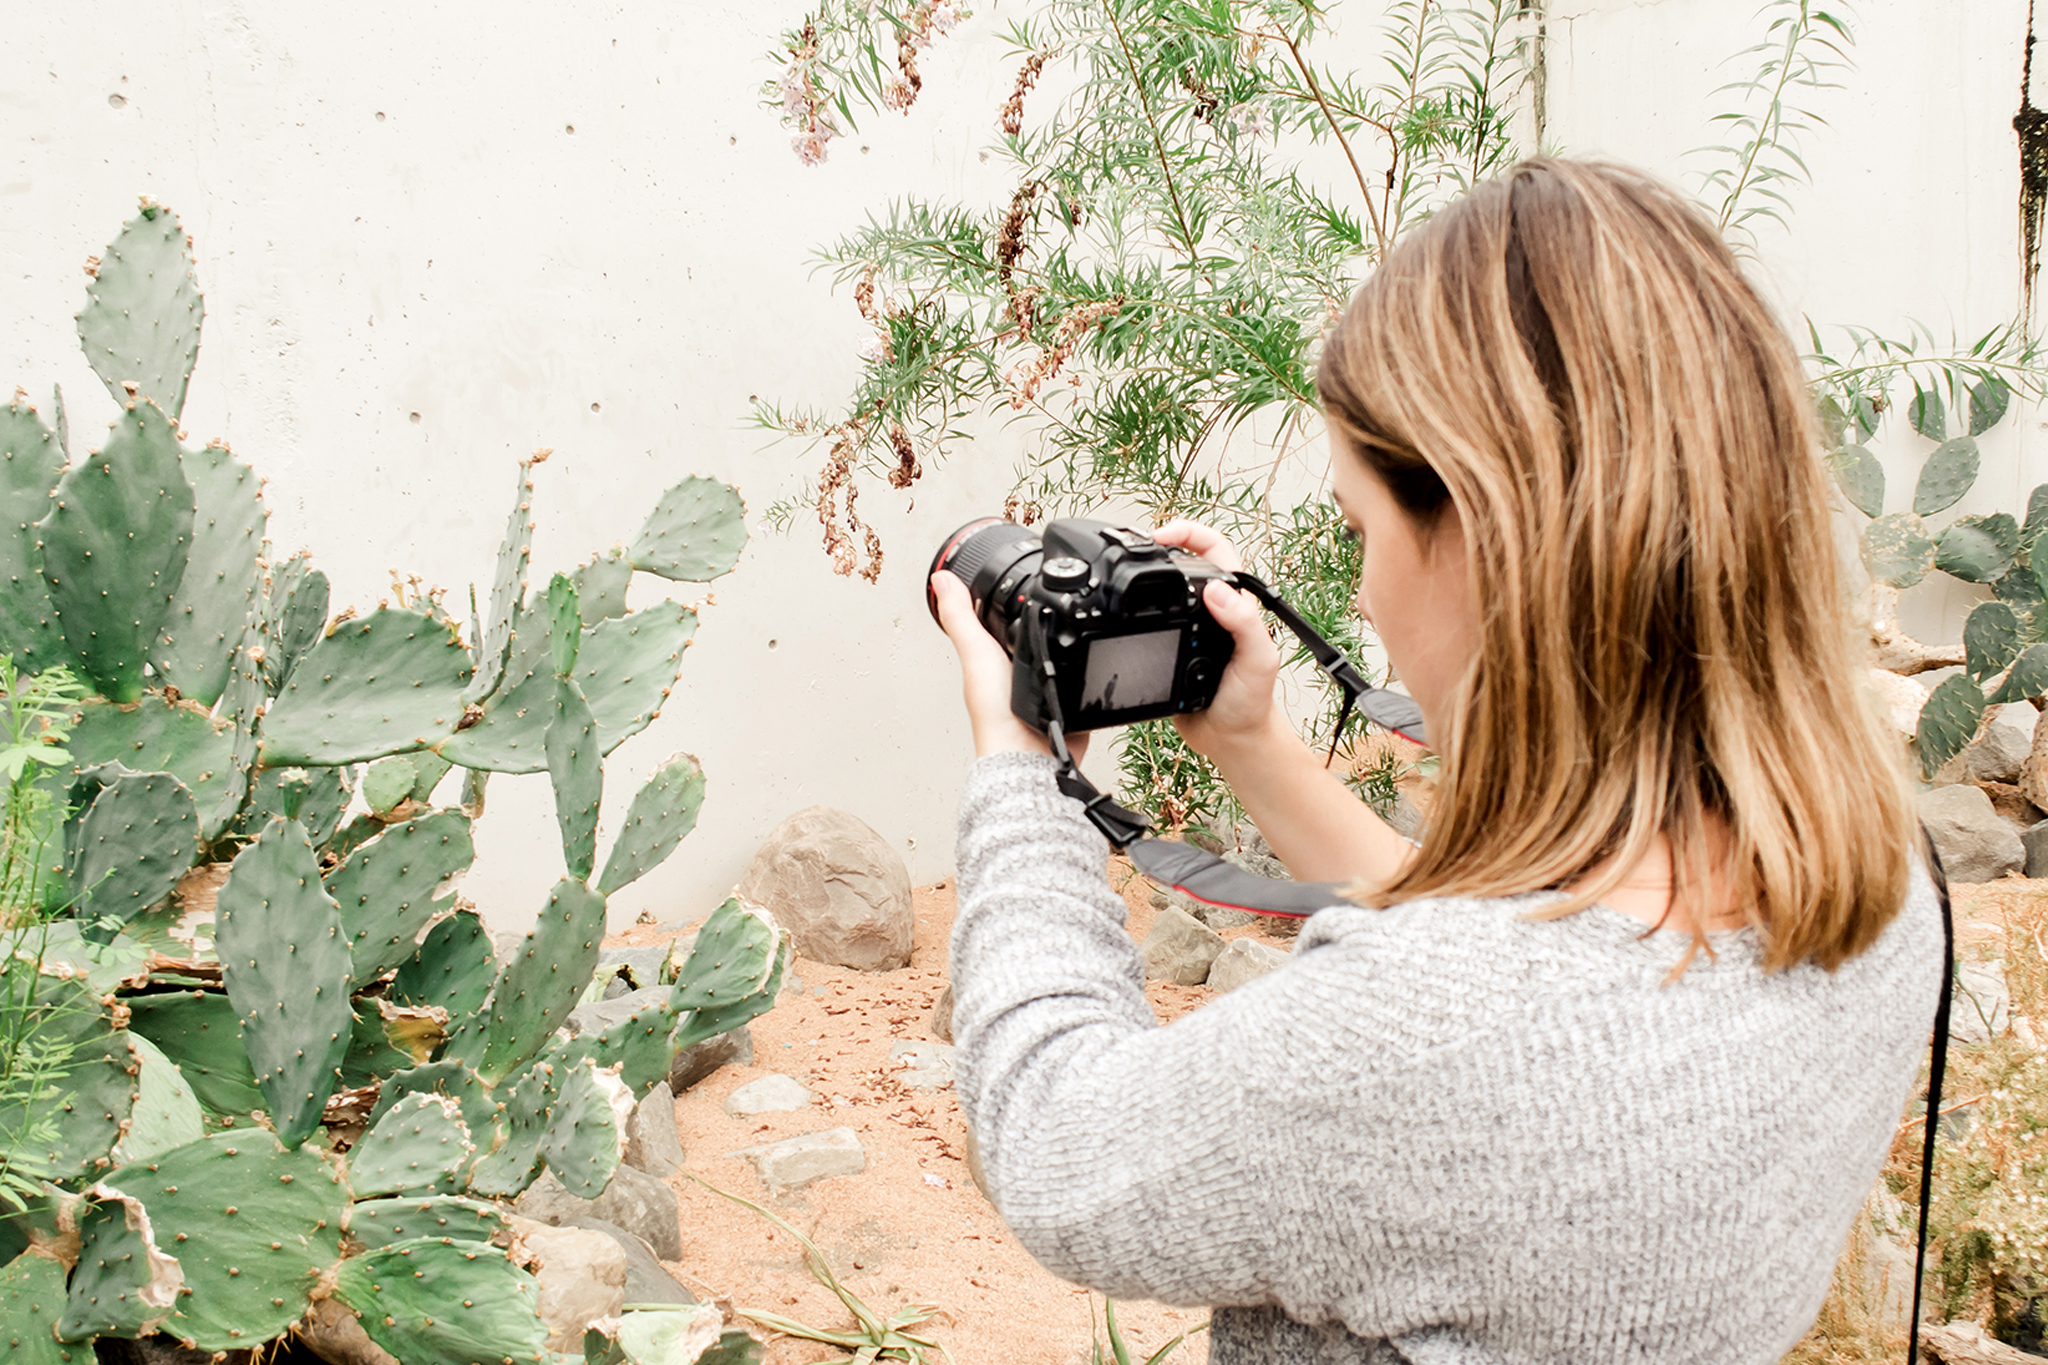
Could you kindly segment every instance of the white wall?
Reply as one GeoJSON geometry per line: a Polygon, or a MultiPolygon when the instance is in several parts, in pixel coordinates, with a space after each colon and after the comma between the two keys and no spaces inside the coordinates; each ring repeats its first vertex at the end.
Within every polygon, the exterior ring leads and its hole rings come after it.
{"type": "MultiPolygon", "coordinates": [[[[776,34],[801,3],[470,3],[10,2],[0,96],[0,375],[39,403],[61,381],[81,445],[112,415],[72,332],[87,256],[98,252],[145,193],[178,210],[194,237],[209,316],[185,422],[195,441],[223,435],[266,476],[279,550],[310,549],[344,602],[373,603],[396,567],[463,593],[488,574],[517,457],[542,444],[557,452],[539,472],[537,577],[632,534],[657,490],[688,472],[735,481],[756,513],[795,487],[803,466],[745,425],[751,394],[829,405],[849,390],[864,329],[847,296],[809,272],[811,251],[899,193],[999,202],[1010,192],[978,159],[1011,76],[998,34],[1018,3],[993,5],[923,58],[927,95],[909,117],[874,116],[819,169],[802,168],[757,93],[776,34]]],[[[829,574],[807,519],[787,538],[759,531],[736,574],[720,582],[666,715],[608,765],[608,827],[644,774],[676,748],[701,755],[712,785],[699,829],[667,866],[616,904],[613,916],[694,917],[725,892],[778,818],[815,801],[855,810],[904,851],[919,882],[950,872],[952,810],[970,749],[943,640],[926,618],[920,578],[932,545],[962,519],[1000,504],[1019,437],[995,437],[916,487],[914,501],[872,487],[863,496],[891,551],[879,588],[829,574]]],[[[1937,4],[1866,3],[1860,71],[1827,105],[1836,127],[1812,146],[1816,191],[1800,195],[1796,235],[1762,234],[1764,268],[1790,308],[1895,329],[1906,316],[1968,332],[2010,314],[2016,293],[2016,173],[2011,131],[2026,0],[1937,4]]],[[[1684,149],[1709,140],[1707,93],[1748,30],[1748,0],[1568,0],[1551,21],[1550,129],[1554,141],[1678,172],[1684,149]]],[[[499,927],[523,927],[560,866],[546,781],[496,779],[469,892],[499,927]]],[[[1963,511],[2016,507],[2040,475],[2031,418],[2025,460],[1989,470],[1963,511]]],[[[1919,455],[1909,436],[1886,454],[1902,487],[1919,455]]],[[[1346,35],[1366,30],[1363,0],[1345,0],[1346,35]]]]}

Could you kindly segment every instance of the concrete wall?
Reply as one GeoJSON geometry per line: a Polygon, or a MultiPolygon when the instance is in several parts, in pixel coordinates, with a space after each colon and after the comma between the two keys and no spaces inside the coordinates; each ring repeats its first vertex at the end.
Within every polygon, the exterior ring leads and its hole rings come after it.
{"type": "MultiPolygon", "coordinates": [[[[0,94],[0,369],[42,406],[53,382],[69,396],[75,440],[88,444],[112,409],[79,354],[71,321],[86,282],[79,269],[147,194],[177,209],[194,235],[209,316],[185,422],[195,441],[222,435],[266,476],[278,549],[310,549],[344,601],[372,605],[395,567],[464,594],[487,575],[517,457],[542,444],[557,452],[538,473],[538,577],[632,534],[657,490],[688,472],[735,481],[756,513],[796,488],[805,468],[746,424],[751,395],[830,405],[848,390],[865,325],[810,267],[811,250],[903,192],[995,203],[1010,192],[979,159],[1011,75],[998,34],[1015,3],[991,8],[924,57],[927,95],[909,117],[875,116],[820,168],[803,168],[756,92],[792,3],[271,3],[231,0],[16,2],[0,94]]],[[[614,915],[695,916],[725,892],[778,818],[815,801],[855,810],[904,851],[919,882],[950,872],[952,810],[970,748],[944,643],[925,615],[920,578],[931,546],[956,523],[1000,504],[1021,437],[996,435],[904,496],[870,489],[863,503],[891,552],[878,588],[827,573],[808,519],[787,537],[759,530],[737,573],[720,582],[667,713],[609,764],[608,828],[643,775],[677,748],[702,756],[711,790],[698,831],[666,867],[616,904],[614,915]]],[[[1866,3],[1859,71],[1824,105],[1835,126],[1811,146],[1817,188],[1800,194],[1794,233],[1760,233],[1761,266],[1789,309],[1896,330],[1907,316],[1969,333],[2011,314],[2016,292],[2016,156],[2011,145],[2025,0],[1939,4],[1866,3]]],[[[1750,6],[1719,0],[1569,0],[1554,7],[1547,110],[1552,141],[1683,173],[1685,149],[1707,141],[1719,60],[1746,41],[1750,6]]],[[[469,892],[499,927],[523,927],[560,865],[544,778],[497,779],[469,892]]],[[[2040,474],[2033,418],[2009,431],[1966,510],[2017,507],[2040,474]]],[[[1902,488],[1921,449],[1908,435],[1885,453],[1902,488]]],[[[1346,0],[1346,43],[1371,30],[1362,0],[1346,0]]],[[[1927,628],[1958,630],[1953,601],[1936,594],[1927,628]]]]}

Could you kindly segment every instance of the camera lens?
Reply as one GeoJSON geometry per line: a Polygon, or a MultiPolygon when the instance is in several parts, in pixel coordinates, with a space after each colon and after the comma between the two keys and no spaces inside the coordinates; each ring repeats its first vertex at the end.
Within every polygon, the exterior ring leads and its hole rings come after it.
{"type": "MultiPolygon", "coordinates": [[[[943,568],[955,574],[966,585],[981,621],[1000,640],[1007,640],[1010,603],[996,600],[996,587],[1035,568],[1043,553],[1041,536],[1029,528],[992,516],[971,521],[945,540],[932,561],[927,577],[943,568]]],[[[937,621],[937,598],[927,586],[928,607],[937,621]]]]}

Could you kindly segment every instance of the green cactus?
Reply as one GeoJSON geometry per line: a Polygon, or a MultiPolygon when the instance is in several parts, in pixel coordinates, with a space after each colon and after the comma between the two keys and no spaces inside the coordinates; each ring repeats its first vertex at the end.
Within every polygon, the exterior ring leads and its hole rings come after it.
{"type": "MultiPolygon", "coordinates": [[[[573,1008],[596,967],[605,925],[605,899],[577,879],[559,882],[516,955],[501,975],[492,994],[475,1069],[487,1083],[495,1083],[534,1057],[573,1008]]],[[[454,1053],[460,1033],[450,1044],[454,1053]]]]}
{"type": "Polygon", "coordinates": [[[246,805],[229,832],[249,839],[258,836],[271,820],[285,815],[286,801],[282,784],[286,773],[298,772],[308,785],[297,817],[316,847],[323,847],[332,839],[352,796],[351,768],[320,768],[265,767],[253,773],[246,805]]]}
{"type": "Polygon", "coordinates": [[[677,1048],[673,1040],[680,1017],[665,1001],[650,1005],[595,1035],[586,1034],[552,1047],[549,1055],[569,1063],[588,1057],[600,1068],[618,1068],[619,1079],[638,1097],[668,1075],[677,1048]]]}
{"type": "Polygon", "coordinates": [[[705,785],[702,767],[693,755],[677,754],[664,763],[635,794],[626,818],[608,857],[597,888],[608,897],[659,865],[694,828],[704,797],[705,785]]]}
{"type": "Polygon", "coordinates": [[[418,1238],[377,1248],[343,1261],[335,1273],[334,1296],[356,1313],[361,1326],[374,1342],[401,1361],[440,1362],[444,1365],[499,1365],[503,1362],[548,1362],[547,1327],[539,1315],[537,1283],[496,1247],[478,1242],[418,1238]]]}
{"type": "Polygon", "coordinates": [[[574,680],[564,675],[556,680],[555,716],[546,733],[546,747],[565,864],[570,877],[586,882],[593,873],[602,788],[602,761],[590,708],[574,680]]]}
{"type": "Polygon", "coordinates": [[[351,1090],[420,1065],[431,1051],[431,1042],[438,1042],[442,1031],[435,1026],[417,1041],[429,1043],[424,1047],[415,1046],[399,1027],[401,1022],[426,1024],[430,1021],[386,1017],[384,1010],[393,1007],[375,997],[363,996],[353,1000],[349,1041],[340,1066],[339,1086],[351,1090]]]}
{"type": "Polygon", "coordinates": [[[673,1041],[678,1050],[735,1028],[771,1008],[779,991],[789,955],[788,936],[761,907],[749,905],[735,897],[727,900],[706,920],[678,977],[668,1005],[684,1016],[673,1041]]]}
{"type": "Polygon", "coordinates": [[[554,574],[548,587],[547,604],[550,656],[557,678],[574,677],[583,625],[577,593],[573,583],[566,575],[554,574]]]}
{"type": "Polygon", "coordinates": [[[1839,487],[1850,505],[1872,518],[1881,515],[1885,491],[1885,477],[1882,465],[1868,448],[1861,445],[1848,445],[1834,451],[1829,461],[1839,487]]]}
{"type": "Polygon", "coordinates": [[[188,239],[175,213],[144,200],[141,211],[103,251],[88,290],[88,301],[77,317],[78,332],[87,360],[117,403],[126,406],[138,397],[152,401],[174,421],[180,416],[196,360],[204,307],[196,286],[188,239]]]}
{"type": "Polygon", "coordinates": [[[736,489],[712,479],[692,476],[664,493],[626,553],[632,568],[675,581],[708,582],[734,569],[747,540],[744,505],[736,489]]]}
{"type": "Polygon", "coordinates": [[[1939,390],[1934,388],[1922,389],[1916,379],[1914,386],[1914,395],[1908,406],[1908,419],[1915,432],[1928,439],[1939,442],[1945,440],[1947,425],[1944,404],[1939,390]]]}
{"type": "Polygon", "coordinates": [[[461,910],[435,924],[412,956],[398,967],[388,992],[392,1000],[406,1005],[443,1007],[456,1021],[470,1017],[482,1006],[496,979],[498,969],[490,937],[480,918],[473,911],[461,910]]]}
{"type": "Polygon", "coordinates": [[[373,1125],[395,1104],[411,1095],[434,1095],[452,1099],[459,1108],[461,1119],[480,1149],[491,1146],[500,1126],[500,1097],[458,1061],[441,1059],[395,1073],[385,1078],[368,1120],[373,1125]]]}
{"type": "Polygon", "coordinates": [[[465,702],[479,702],[496,690],[505,678],[506,665],[513,649],[513,632],[524,592],[534,526],[532,511],[534,492],[531,472],[534,460],[526,460],[519,463],[514,507],[498,554],[491,593],[489,615],[476,633],[475,671],[463,698],[465,702]]]}
{"type": "Polygon", "coordinates": [[[18,396],[0,411],[0,651],[10,654],[24,673],[37,673],[67,657],[41,568],[42,552],[36,525],[52,511],[53,492],[62,477],[64,458],[61,442],[18,396]]]}
{"type": "Polygon", "coordinates": [[[580,604],[582,620],[589,623],[627,615],[626,597],[633,566],[625,559],[623,547],[615,546],[611,551],[594,556],[592,560],[575,570],[572,576],[580,604]]]}
{"type": "Polygon", "coordinates": [[[266,601],[264,632],[263,678],[267,695],[275,696],[284,688],[297,664],[318,642],[324,629],[330,603],[330,583],[324,572],[312,568],[302,553],[273,571],[266,601]]]}
{"type": "Polygon", "coordinates": [[[1959,675],[1946,680],[1936,687],[1919,713],[1915,740],[1924,778],[1929,780],[1974,739],[1986,706],[1983,690],[1967,677],[1959,675]]]}
{"type": "Polygon", "coordinates": [[[130,1011],[130,1031],[158,1046],[176,1065],[214,1126],[223,1119],[246,1123],[252,1113],[268,1109],[248,1056],[241,1043],[235,1009],[223,992],[194,989],[132,996],[124,1001],[130,1011]]]}
{"type": "Polygon", "coordinates": [[[1965,436],[1946,441],[1930,454],[1921,471],[1914,494],[1913,511],[1923,517],[1946,509],[1962,498],[1975,482],[1980,464],[1980,454],[1977,442],[1971,437],[1965,436]]]}
{"type": "Polygon", "coordinates": [[[368,760],[427,746],[454,733],[464,714],[462,696],[471,675],[468,653],[446,623],[422,612],[386,607],[365,617],[336,624],[301,662],[265,717],[261,733],[262,764],[332,765],[368,760]]]}
{"type": "Polygon", "coordinates": [[[193,530],[194,492],[184,473],[181,451],[169,420],[149,402],[134,404],[115,424],[105,448],[66,473],[58,485],[53,508],[36,526],[43,548],[42,569],[58,624],[72,658],[101,695],[115,702],[133,702],[144,692],[146,667],[160,627],[184,576],[193,530]]]}
{"type": "Polygon", "coordinates": [[[555,1067],[556,1095],[540,1145],[542,1160],[571,1194],[592,1200],[602,1193],[623,1156],[633,1100],[629,1088],[610,1072],[597,1069],[591,1058],[555,1067]]]}
{"type": "Polygon", "coordinates": [[[338,908],[321,887],[317,859],[301,824],[278,818],[238,856],[217,900],[216,943],[227,993],[242,1024],[241,1035],[282,1142],[294,1148],[315,1130],[348,1048],[353,1024],[349,995],[349,952],[342,935],[338,908]]]}
{"type": "Polygon", "coordinates": [[[54,1256],[31,1250],[16,1256],[0,1270],[0,1351],[10,1365],[92,1365],[96,1356],[91,1346],[76,1346],[58,1342],[56,1331],[66,1305],[66,1269],[54,1256]]]}
{"type": "MultiPolygon", "coordinates": [[[[191,792],[168,772],[135,773],[101,768],[90,770],[90,775],[103,783],[82,812],[66,826],[66,877],[79,901],[80,913],[121,924],[169,896],[198,853],[198,821],[191,792]]],[[[89,782],[74,789],[74,802],[82,799],[89,782]]]]}
{"type": "Polygon", "coordinates": [[[460,1197],[438,1196],[392,1198],[358,1202],[350,1210],[350,1234],[368,1250],[418,1238],[427,1238],[482,1243],[510,1236],[511,1228],[500,1206],[460,1197]]]}
{"type": "Polygon", "coordinates": [[[388,826],[382,834],[356,847],[326,878],[326,890],[340,906],[341,923],[352,954],[352,979],[364,986],[413,957],[421,933],[435,917],[452,908],[455,884],[475,859],[469,818],[459,810],[440,810],[388,826]]]}
{"type": "Polygon", "coordinates": [[[77,771],[112,762],[138,773],[157,772],[170,774],[187,788],[201,818],[198,835],[205,840],[215,837],[229,820],[222,812],[232,799],[239,806],[235,766],[236,733],[216,723],[202,707],[188,701],[169,702],[159,693],[149,693],[129,705],[115,705],[95,697],[82,703],[68,745],[77,771]]]}
{"type": "Polygon", "coordinates": [[[80,1219],[81,1248],[70,1282],[66,1310],[56,1332],[62,1341],[81,1342],[100,1334],[137,1338],[152,1333],[170,1317],[184,1281],[180,1261],[164,1252],[155,1239],[149,1216],[139,1201],[101,1184],[80,1219]]]}
{"type": "Polygon", "coordinates": [[[1969,420],[1968,434],[1973,437],[1983,434],[2002,420],[2009,406],[2011,395],[2010,387],[2002,380],[1990,375],[1970,387],[1968,393],[1969,420]]]}
{"type": "Polygon", "coordinates": [[[1968,674],[1974,680],[1980,681],[2006,668],[2020,652],[2020,623],[2012,607],[2004,602],[1990,601],[1979,604],[1971,613],[1965,624],[1963,635],[1968,674]]]}
{"type": "Polygon", "coordinates": [[[380,816],[388,815],[409,797],[418,776],[411,754],[399,754],[376,760],[365,768],[360,786],[361,793],[371,812],[380,816]]]}
{"type": "Polygon", "coordinates": [[[195,1093],[176,1063],[151,1041],[131,1028],[129,1043],[139,1064],[137,1097],[126,1126],[112,1153],[116,1166],[146,1160],[205,1135],[204,1114],[195,1093]]]}
{"type": "Polygon", "coordinates": [[[2019,551],[2019,528],[2013,517],[2004,512],[1984,516],[1964,516],[1946,528],[1936,542],[1936,567],[1966,581],[1984,583],[1997,581],[2010,569],[2019,551]]]}
{"type": "Polygon", "coordinates": [[[226,1350],[253,1346],[277,1335],[302,1316],[323,1273],[337,1261],[347,1198],[340,1176],[328,1159],[309,1148],[286,1150],[271,1133],[251,1129],[213,1134],[144,1163],[126,1167],[104,1183],[140,1201],[149,1214],[158,1246],[178,1259],[186,1286],[164,1330],[200,1350],[226,1350]]]}
{"type": "Polygon", "coordinates": [[[139,1066],[129,1045],[128,1035],[102,1001],[99,991],[79,977],[38,974],[34,958],[11,955],[0,959],[0,998],[22,1003],[14,1044],[19,1056],[44,1051],[69,1058],[67,1073],[55,1081],[57,1092],[44,1106],[55,1127],[51,1145],[24,1144],[19,1164],[60,1182],[95,1176],[111,1165],[110,1154],[135,1105],[139,1066]]]}
{"type": "Polygon", "coordinates": [[[229,727],[229,764],[226,787],[202,817],[202,836],[211,839],[228,826],[241,811],[252,782],[257,750],[255,730],[267,694],[262,678],[262,633],[253,625],[246,630],[232,657],[229,676],[219,707],[229,727]]]}
{"type": "Polygon", "coordinates": [[[498,1116],[500,1139],[496,1147],[476,1160],[470,1175],[470,1192],[492,1198],[514,1198],[528,1187],[541,1169],[541,1144],[545,1137],[556,1092],[553,1085],[554,1069],[551,1063],[541,1060],[496,1087],[503,1107],[498,1116]]]}
{"type": "Polygon", "coordinates": [[[1861,555],[1866,568],[1874,579],[1903,589],[1917,584],[1934,566],[1936,551],[1935,542],[1926,535],[1921,518],[1916,513],[1896,513],[1878,518],[1865,527],[1861,539],[1861,555]]]}
{"type": "Polygon", "coordinates": [[[2025,649],[2012,664],[2003,682],[1991,699],[1992,704],[2015,703],[2048,694],[2048,644],[2032,644],[2025,649]]]}
{"type": "Polygon", "coordinates": [[[476,1149],[455,1100],[429,1093],[414,1093],[388,1108],[350,1152],[349,1183],[357,1199],[386,1195],[455,1194],[462,1186],[460,1176],[476,1149]]]}
{"type": "Polygon", "coordinates": [[[259,613],[260,561],[267,518],[256,474],[219,442],[184,456],[184,469],[194,493],[195,515],[187,566],[163,622],[151,659],[158,686],[169,684],[210,708],[227,685],[234,649],[259,613]]]}

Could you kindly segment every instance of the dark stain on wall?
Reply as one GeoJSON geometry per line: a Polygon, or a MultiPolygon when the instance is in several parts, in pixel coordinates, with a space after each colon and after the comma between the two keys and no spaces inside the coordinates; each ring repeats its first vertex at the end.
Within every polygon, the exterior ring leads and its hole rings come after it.
{"type": "Polygon", "coordinates": [[[2041,234],[2044,205],[2048,205],[2048,112],[2031,103],[2031,67],[2035,44],[2034,3],[2030,0],[2023,63],[2020,108],[2014,119],[2020,154],[2020,212],[2023,317],[2031,316],[2040,261],[2041,234]]]}

